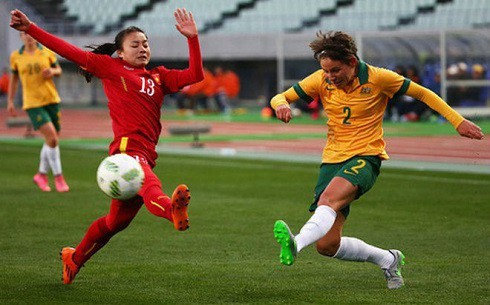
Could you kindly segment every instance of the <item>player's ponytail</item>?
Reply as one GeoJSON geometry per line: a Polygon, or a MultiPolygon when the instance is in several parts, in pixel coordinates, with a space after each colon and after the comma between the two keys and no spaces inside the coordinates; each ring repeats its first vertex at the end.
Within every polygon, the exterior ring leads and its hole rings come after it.
{"type": "MultiPolygon", "coordinates": [[[[126,35],[135,32],[141,32],[146,36],[145,32],[139,28],[134,26],[131,26],[121,31],[116,35],[114,43],[106,43],[99,45],[91,45],[85,47],[92,49],[92,52],[96,54],[103,54],[111,56],[115,52],[122,49],[123,40],[126,35]]],[[[85,70],[79,67],[79,72],[83,75],[88,83],[91,82],[93,75],[85,70]]]]}
{"type": "MultiPolygon", "coordinates": [[[[114,52],[118,49],[115,43],[105,43],[101,45],[95,45],[85,46],[88,48],[92,49],[92,52],[96,54],[103,54],[111,56],[114,52]]],[[[92,74],[83,69],[83,68],[79,67],[79,71],[85,78],[88,84],[89,83],[90,83],[93,76],[92,74]]]]}

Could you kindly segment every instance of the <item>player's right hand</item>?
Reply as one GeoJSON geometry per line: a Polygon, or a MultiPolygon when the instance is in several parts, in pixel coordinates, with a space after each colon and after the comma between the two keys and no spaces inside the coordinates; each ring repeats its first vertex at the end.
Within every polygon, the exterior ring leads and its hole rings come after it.
{"type": "Polygon", "coordinates": [[[278,106],[277,107],[275,111],[276,115],[276,116],[278,119],[286,123],[288,123],[292,118],[292,113],[290,107],[289,107],[285,105],[280,105],[278,106]]]}
{"type": "Polygon", "coordinates": [[[175,21],[176,19],[176,23],[175,25],[178,31],[183,35],[188,38],[190,38],[194,37],[198,35],[198,32],[196,24],[193,17],[192,13],[187,11],[185,8],[179,9],[181,8],[177,8],[174,13],[175,21]]]}
{"type": "Polygon", "coordinates": [[[9,13],[11,14],[10,27],[11,27],[19,31],[27,31],[31,24],[32,23],[27,17],[24,13],[17,9],[14,10],[9,13]]]}
{"type": "Polygon", "coordinates": [[[9,115],[13,117],[17,116],[17,113],[15,107],[13,103],[8,103],[7,106],[7,110],[9,115]]]}

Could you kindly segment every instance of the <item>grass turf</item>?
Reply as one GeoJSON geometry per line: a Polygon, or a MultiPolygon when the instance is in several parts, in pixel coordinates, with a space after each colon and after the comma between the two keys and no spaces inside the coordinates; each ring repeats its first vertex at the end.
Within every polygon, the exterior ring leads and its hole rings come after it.
{"type": "Polygon", "coordinates": [[[80,272],[72,286],[61,285],[61,264],[57,255],[61,247],[78,243],[93,220],[107,212],[110,202],[96,187],[95,170],[107,152],[62,149],[63,168],[72,190],[67,194],[43,193],[37,190],[31,180],[37,167],[39,147],[4,143],[0,147],[1,183],[0,218],[1,236],[0,304],[209,304],[213,303],[298,304],[310,303],[349,304],[488,304],[490,300],[488,288],[490,256],[489,223],[490,175],[478,175],[392,170],[384,169],[374,188],[354,204],[343,234],[386,248],[399,248],[407,257],[407,264],[403,270],[407,286],[397,291],[388,291],[381,271],[371,264],[344,262],[319,256],[312,246],[301,252],[294,266],[288,267],[279,264],[279,250],[271,232],[275,219],[284,219],[296,233],[309,216],[307,208],[311,199],[318,169],[318,165],[162,155],[155,170],[169,194],[178,183],[186,182],[190,187],[193,199],[190,207],[191,227],[187,232],[176,232],[171,224],[152,215],[143,208],[130,226],[111,240],[109,244],[93,257],[80,272]]]}

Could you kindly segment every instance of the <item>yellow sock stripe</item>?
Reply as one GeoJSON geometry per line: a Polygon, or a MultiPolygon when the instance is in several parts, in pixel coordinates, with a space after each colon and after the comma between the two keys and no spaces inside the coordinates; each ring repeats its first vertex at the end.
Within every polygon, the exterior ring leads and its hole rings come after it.
{"type": "Polygon", "coordinates": [[[163,211],[165,211],[165,208],[160,205],[156,202],[152,201],[150,201],[151,204],[159,208],[163,211]]]}
{"type": "Polygon", "coordinates": [[[128,137],[122,137],[121,140],[119,147],[119,149],[121,153],[125,153],[127,148],[128,140],[129,140],[128,137]]]}
{"type": "Polygon", "coordinates": [[[95,247],[97,244],[98,243],[94,243],[91,248],[84,253],[85,256],[89,254],[95,247]]]}

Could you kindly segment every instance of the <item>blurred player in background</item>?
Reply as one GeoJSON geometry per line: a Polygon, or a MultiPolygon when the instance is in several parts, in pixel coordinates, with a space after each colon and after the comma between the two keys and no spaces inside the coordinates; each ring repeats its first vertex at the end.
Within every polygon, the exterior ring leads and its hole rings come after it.
{"type": "Polygon", "coordinates": [[[216,82],[216,89],[214,97],[219,111],[225,113],[231,113],[231,100],[235,99],[238,95],[240,90],[240,79],[236,73],[229,69],[218,66],[214,68],[214,74],[216,82]]]}
{"type": "Polygon", "coordinates": [[[359,59],[355,42],[348,34],[341,32],[330,32],[326,34],[320,32],[310,46],[321,68],[287,90],[272,98],[271,103],[279,120],[288,123],[292,118],[290,104],[300,99],[310,101],[319,96],[328,118],[328,127],[327,142],[323,152],[319,176],[315,191],[315,200],[309,209],[313,214],[295,237],[282,219],[275,222],[274,235],[281,248],[280,263],[292,266],[298,253],[310,244],[316,243],[317,251],[322,255],[348,261],[369,262],[376,264],[383,270],[389,290],[402,287],[404,283],[401,273],[401,267],[404,263],[404,256],[400,250],[385,250],[368,244],[356,238],[342,236],[342,230],[350,209],[350,203],[357,199],[373,186],[379,173],[382,160],[388,159],[383,138],[382,119],[389,99],[397,95],[406,94],[425,103],[445,117],[456,129],[461,136],[473,139],[483,139],[483,133],[477,125],[465,119],[451,108],[433,92],[392,71],[369,65],[359,59]]]}
{"type": "Polygon", "coordinates": [[[209,98],[213,96],[216,88],[216,84],[214,76],[205,66],[203,69],[204,79],[201,81],[185,87],[177,94],[177,106],[180,111],[179,112],[180,114],[184,113],[181,111],[189,110],[198,112],[207,113],[211,112],[209,108],[209,98]]]}
{"type": "Polygon", "coordinates": [[[190,198],[190,192],[186,185],[181,184],[175,189],[171,198],[163,192],[161,182],[152,169],[156,164],[157,154],[155,150],[162,128],[160,120],[164,95],[176,92],[185,86],[201,81],[203,77],[203,71],[197,27],[192,15],[184,9],[177,9],[174,13],[177,30],[187,38],[190,56],[188,70],[170,70],[162,66],[149,70],[145,69],[151,56],[148,38],[142,30],[136,27],[130,27],[119,32],[115,38],[114,43],[106,43],[93,48],[93,52],[85,51],[45,31],[34,24],[19,10],[11,11],[10,27],[26,32],[57,53],[80,66],[86,79],[90,81],[93,75],[101,79],[107,98],[113,127],[114,139],[109,148],[109,154],[126,153],[139,161],[145,173],[145,181],[137,197],[126,201],[112,199],[109,213],[92,223],[82,241],[76,248],[66,247],[62,249],[61,256],[63,264],[63,283],[70,284],[86,261],[109,241],[111,237],[128,226],[143,204],[153,214],[173,222],[175,229],[183,231],[189,227],[187,208],[190,198]],[[116,51],[117,58],[110,57],[116,51]]]}
{"type": "Polygon", "coordinates": [[[54,176],[55,187],[58,192],[68,192],[69,188],[62,173],[59,144],[60,118],[60,98],[54,83],[53,77],[61,75],[62,71],[55,54],[39,43],[28,34],[21,32],[20,36],[24,45],[18,50],[11,53],[10,62],[12,74],[9,84],[7,103],[8,112],[10,116],[17,116],[14,101],[18,87],[19,79],[22,85],[23,108],[29,116],[35,130],[39,130],[45,139],[40,155],[40,162],[38,172],[33,178],[36,185],[43,191],[47,192],[51,191],[48,180],[48,174],[50,170],[54,176]]]}

